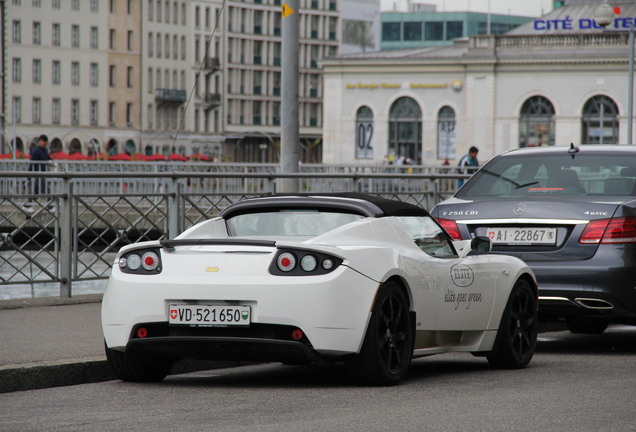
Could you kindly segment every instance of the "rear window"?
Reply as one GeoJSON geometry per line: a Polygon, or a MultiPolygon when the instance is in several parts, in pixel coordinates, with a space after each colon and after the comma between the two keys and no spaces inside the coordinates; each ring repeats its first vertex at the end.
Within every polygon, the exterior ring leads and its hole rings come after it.
{"type": "Polygon", "coordinates": [[[294,236],[317,236],[364,217],[356,214],[331,212],[303,209],[291,209],[274,212],[267,212],[240,214],[230,218],[226,222],[230,236],[273,236],[277,237],[294,236]]]}
{"type": "Polygon", "coordinates": [[[547,195],[570,196],[590,195],[613,196],[635,195],[636,189],[636,157],[624,154],[604,155],[577,153],[573,159],[569,154],[542,153],[535,156],[517,156],[511,155],[493,159],[477,173],[457,192],[456,196],[462,198],[490,196],[495,197],[522,197],[547,195]]]}

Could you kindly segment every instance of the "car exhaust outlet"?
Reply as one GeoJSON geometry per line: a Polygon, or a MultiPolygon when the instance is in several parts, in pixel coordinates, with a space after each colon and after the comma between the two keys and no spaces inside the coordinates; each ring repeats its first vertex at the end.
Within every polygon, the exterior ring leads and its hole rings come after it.
{"type": "Polygon", "coordinates": [[[591,298],[574,298],[575,303],[581,306],[589,309],[602,310],[609,310],[614,309],[614,305],[606,300],[591,298]]]}

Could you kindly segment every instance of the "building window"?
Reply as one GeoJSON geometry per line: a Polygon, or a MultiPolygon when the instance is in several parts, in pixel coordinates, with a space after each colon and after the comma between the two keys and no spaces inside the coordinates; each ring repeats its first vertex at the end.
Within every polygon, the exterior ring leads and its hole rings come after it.
{"type": "Polygon", "coordinates": [[[161,45],[161,41],[162,39],[160,34],[157,34],[156,37],[156,56],[157,58],[161,58],[162,56],[161,45]]]}
{"type": "Polygon", "coordinates": [[[451,40],[463,37],[463,22],[459,21],[447,21],[446,24],[446,40],[451,40]]]}
{"type": "Polygon", "coordinates": [[[37,84],[41,83],[41,60],[39,59],[34,59],[32,65],[32,79],[33,83],[37,84]]]}
{"type": "Polygon", "coordinates": [[[79,125],[80,107],[80,103],[79,99],[72,99],[71,102],[71,124],[74,125],[79,125]]]}
{"type": "Polygon", "coordinates": [[[12,62],[12,78],[13,82],[17,83],[21,82],[21,71],[22,73],[21,64],[21,59],[19,58],[14,58],[12,62]]]}
{"type": "Polygon", "coordinates": [[[98,101],[96,100],[91,100],[90,103],[90,124],[94,126],[96,126],[98,122],[98,101]]]}
{"type": "Polygon", "coordinates": [[[55,22],[52,26],[52,44],[55,46],[60,46],[61,42],[61,37],[60,24],[55,22]]]}
{"type": "Polygon", "coordinates": [[[127,13],[128,15],[132,15],[133,3],[132,5],[133,0],[127,0],[127,13]]]}
{"type": "Polygon", "coordinates": [[[74,10],[79,10],[80,8],[80,4],[79,0],[71,0],[71,9],[74,10]]]}
{"type": "Polygon", "coordinates": [[[13,109],[13,121],[16,123],[21,123],[22,121],[21,117],[22,111],[21,97],[13,97],[13,101],[12,105],[13,109]]]}
{"type": "Polygon", "coordinates": [[[91,27],[90,32],[90,45],[92,49],[97,49],[98,47],[98,28],[96,27],[91,27]]]}
{"type": "Polygon", "coordinates": [[[127,69],[127,87],[129,88],[133,88],[133,68],[132,66],[128,66],[127,69]]]}
{"type": "Polygon", "coordinates": [[[78,62],[72,62],[71,65],[71,84],[76,86],[80,84],[80,63],[78,62]]]}
{"type": "Polygon", "coordinates": [[[61,84],[61,62],[58,60],[53,60],[52,63],[52,84],[57,85],[61,84]]]}
{"type": "Polygon", "coordinates": [[[52,8],[55,9],[60,9],[60,5],[61,1],[59,0],[52,0],[52,8]]]}
{"type": "Polygon", "coordinates": [[[401,24],[392,22],[386,22],[382,24],[382,41],[401,41],[401,24]]]}
{"type": "Polygon", "coordinates": [[[133,104],[131,103],[127,103],[126,108],[126,123],[129,127],[133,125],[132,123],[133,113],[133,104]]]}
{"type": "Polygon", "coordinates": [[[134,35],[133,31],[129,30],[127,33],[127,50],[129,51],[133,51],[133,35],[134,35]]]}
{"type": "MultiPolygon", "coordinates": [[[[157,22],[162,22],[162,9],[161,0],[157,0],[156,6],[157,18],[157,22]]],[[[149,0],[151,1],[153,0],[149,0]]]]}
{"type": "Polygon", "coordinates": [[[154,89],[154,85],[153,81],[154,75],[153,68],[149,68],[148,71],[148,78],[147,83],[148,81],[148,87],[147,89],[148,93],[152,93],[154,89]]]}
{"type": "Polygon", "coordinates": [[[404,41],[421,41],[423,36],[422,27],[422,22],[404,22],[404,41]]]}
{"type": "Polygon", "coordinates": [[[39,22],[33,22],[33,44],[36,45],[40,45],[41,43],[41,23],[39,22]]]}
{"type": "Polygon", "coordinates": [[[147,49],[148,53],[148,56],[152,58],[154,55],[154,37],[153,33],[149,33],[148,38],[148,45],[147,49]]]}
{"type": "Polygon", "coordinates": [[[388,146],[389,156],[409,158],[417,164],[421,164],[422,134],[422,114],[421,109],[414,99],[407,97],[401,97],[394,102],[391,107],[389,117],[389,141],[388,146]]]}
{"type": "Polygon", "coordinates": [[[116,48],[116,33],[115,29],[110,29],[109,34],[109,47],[112,51],[113,50],[116,48]]]}
{"type": "Polygon", "coordinates": [[[32,121],[35,125],[41,123],[41,99],[38,97],[34,97],[32,101],[32,121]]]}
{"type": "Polygon", "coordinates": [[[79,47],[79,40],[80,38],[79,33],[80,35],[79,25],[72,25],[71,30],[71,43],[72,47],[79,47]]]}
{"type": "Polygon", "coordinates": [[[374,132],[373,113],[370,108],[366,106],[362,106],[357,110],[356,117],[356,128],[355,132],[356,138],[356,142],[355,157],[358,159],[373,159],[373,141],[372,141],[374,132]]]}
{"type": "Polygon", "coordinates": [[[149,22],[153,22],[154,20],[154,2],[153,0],[149,0],[148,3],[148,20],[149,22]]]}
{"type": "Polygon", "coordinates": [[[21,21],[17,20],[14,20],[13,23],[12,40],[14,44],[20,44],[21,42],[21,21]]]}
{"type": "Polygon", "coordinates": [[[109,70],[109,86],[111,87],[115,87],[116,85],[116,66],[112,65],[110,65],[109,70]]]}
{"type": "Polygon", "coordinates": [[[91,63],[90,66],[90,85],[94,87],[97,87],[99,83],[99,68],[97,63],[91,63]]]}
{"type": "Polygon", "coordinates": [[[166,34],[164,38],[165,56],[166,60],[170,58],[170,35],[166,34]]]}
{"type": "Polygon", "coordinates": [[[115,126],[115,109],[116,107],[115,102],[110,102],[109,105],[108,115],[109,125],[111,126],[115,126]]]}
{"type": "Polygon", "coordinates": [[[32,2],[32,6],[37,8],[41,7],[41,0],[33,0],[32,2]]]}
{"type": "Polygon", "coordinates": [[[425,40],[432,41],[439,41],[444,40],[444,22],[438,21],[440,22],[434,21],[430,21],[425,23],[425,40]]]}
{"type": "Polygon", "coordinates": [[[168,23],[170,22],[170,5],[169,1],[165,1],[165,22],[168,23]]]}
{"type": "Polygon", "coordinates": [[[90,11],[95,13],[99,11],[98,2],[98,0],[90,0],[90,11]]]}
{"type": "Polygon", "coordinates": [[[253,122],[251,122],[255,125],[261,125],[262,121],[262,103],[259,101],[254,101],[253,104],[253,122]]]}
{"type": "Polygon", "coordinates": [[[519,147],[554,146],[555,138],[555,111],[552,103],[544,97],[540,96],[534,96],[525,101],[521,109],[519,124],[519,147]]]}
{"type": "Polygon", "coordinates": [[[587,101],[583,109],[582,128],[582,138],[581,143],[586,144],[618,144],[619,121],[618,108],[615,102],[606,96],[599,95],[592,98],[587,101]]]}
{"type": "Polygon", "coordinates": [[[438,159],[442,159],[447,160],[455,158],[455,152],[456,134],[455,130],[456,126],[456,117],[455,112],[450,106],[444,106],[439,110],[438,117],[438,136],[437,155],[438,159]]]}
{"type": "Polygon", "coordinates": [[[53,124],[60,124],[61,104],[61,100],[58,98],[53,98],[52,100],[51,113],[51,120],[53,124]]]}
{"type": "Polygon", "coordinates": [[[186,39],[183,35],[181,38],[181,59],[184,60],[186,59],[186,39]]]}
{"type": "Polygon", "coordinates": [[[175,1],[173,4],[173,24],[178,24],[178,3],[175,1]]]}

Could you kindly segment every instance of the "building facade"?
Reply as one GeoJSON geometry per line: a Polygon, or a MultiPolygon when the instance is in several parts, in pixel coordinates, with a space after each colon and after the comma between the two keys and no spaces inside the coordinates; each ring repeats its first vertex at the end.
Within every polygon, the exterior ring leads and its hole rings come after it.
{"type": "Polygon", "coordinates": [[[599,143],[626,143],[627,138],[629,94],[628,51],[629,29],[636,15],[636,1],[615,1],[621,12],[605,30],[592,20],[598,2],[586,0],[568,0],[563,6],[504,35],[473,36],[466,40],[457,40],[451,47],[425,48],[343,56],[323,61],[325,100],[323,161],[327,163],[381,163],[404,156],[422,164],[437,165],[456,162],[474,145],[480,149],[479,157],[482,162],[505,150],[527,146],[599,143]]]}
{"type": "MultiPolygon", "coordinates": [[[[41,134],[49,135],[52,151],[118,154],[185,154],[202,153],[214,159],[236,162],[276,162],[280,146],[281,62],[281,0],[6,0],[1,2],[3,16],[5,73],[3,85],[5,109],[0,152],[5,153],[14,149],[27,152],[34,139],[41,134]]],[[[341,46],[344,16],[358,24],[358,39],[348,39],[347,52],[370,51],[379,49],[379,0],[353,0],[344,7],[342,0],[300,0],[300,101],[299,108],[301,161],[319,162],[322,152],[323,81],[319,60],[338,54],[341,46]]]]}

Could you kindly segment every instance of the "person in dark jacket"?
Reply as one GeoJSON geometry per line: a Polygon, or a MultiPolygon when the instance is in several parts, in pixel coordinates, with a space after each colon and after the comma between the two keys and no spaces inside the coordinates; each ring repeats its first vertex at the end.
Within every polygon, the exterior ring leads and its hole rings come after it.
{"type": "MultiPolygon", "coordinates": [[[[29,171],[38,172],[43,172],[47,171],[48,161],[52,160],[48,148],[48,137],[45,135],[41,135],[38,139],[38,145],[31,150],[30,157],[30,163],[28,169],[29,171]]],[[[33,188],[32,192],[37,195],[46,195],[46,178],[37,178],[32,179],[33,184],[33,188]]],[[[25,205],[25,209],[33,211],[31,207],[31,199],[25,205]]]]}

